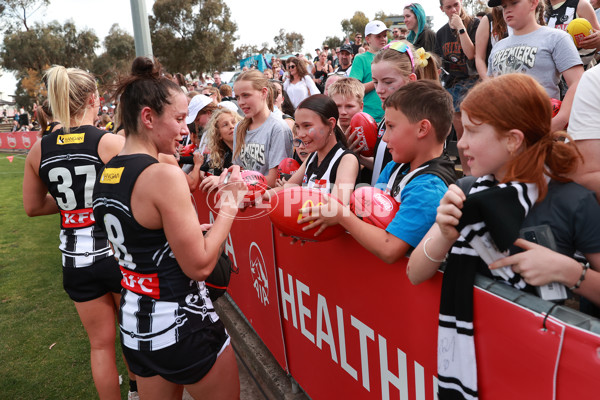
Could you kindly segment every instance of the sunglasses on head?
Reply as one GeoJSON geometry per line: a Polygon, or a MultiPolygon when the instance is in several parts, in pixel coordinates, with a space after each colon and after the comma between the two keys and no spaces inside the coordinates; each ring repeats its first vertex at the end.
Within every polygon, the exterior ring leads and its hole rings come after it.
{"type": "Polygon", "coordinates": [[[415,71],[415,64],[412,53],[409,47],[405,42],[401,41],[394,41],[383,47],[382,50],[389,49],[387,48],[392,49],[397,51],[401,53],[406,53],[408,56],[410,60],[412,72],[413,74],[415,71]]]}

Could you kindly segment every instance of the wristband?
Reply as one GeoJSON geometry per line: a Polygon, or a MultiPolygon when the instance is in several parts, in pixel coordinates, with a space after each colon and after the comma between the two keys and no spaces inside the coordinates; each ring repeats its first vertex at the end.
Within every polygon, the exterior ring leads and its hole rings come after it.
{"type": "Polygon", "coordinates": [[[582,269],[582,273],[579,279],[575,284],[575,285],[569,288],[569,290],[579,289],[581,284],[585,279],[585,276],[587,271],[589,267],[589,263],[581,263],[582,269]]]}
{"type": "Polygon", "coordinates": [[[446,257],[440,260],[432,258],[427,252],[426,248],[427,244],[432,238],[433,237],[430,237],[426,239],[423,246],[423,251],[425,256],[431,261],[435,263],[441,263],[445,261],[446,259],[446,257]]]}
{"type": "Polygon", "coordinates": [[[463,34],[467,31],[463,28],[459,30],[459,34],[463,34]]]}

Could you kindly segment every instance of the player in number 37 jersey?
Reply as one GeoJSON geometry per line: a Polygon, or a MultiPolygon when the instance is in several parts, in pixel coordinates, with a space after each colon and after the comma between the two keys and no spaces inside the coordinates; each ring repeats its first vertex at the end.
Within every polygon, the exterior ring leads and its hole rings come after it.
{"type": "Polygon", "coordinates": [[[105,231],[99,225],[95,224],[92,207],[92,195],[96,176],[104,165],[98,154],[98,144],[105,133],[90,125],[74,128],[70,133],[66,134],[60,129],[43,137],[41,145],[41,160],[39,170],[39,175],[58,205],[61,218],[60,249],[62,253],[64,267],[86,267],[112,254],[105,231]]]}
{"type": "MultiPolygon", "coordinates": [[[[44,136],[33,145],[26,159],[23,182],[23,205],[28,216],[60,214],[60,249],[62,253],[63,288],[73,301],[90,341],[91,357],[91,368],[99,399],[120,398],[120,389],[114,347],[116,336],[114,327],[121,291],[121,275],[104,229],[95,221],[92,210],[93,190],[97,174],[106,163],[121,151],[124,143],[123,138],[99,130],[93,126],[100,107],[100,99],[95,78],[87,72],[79,69],[54,66],[47,71],[45,77],[48,88],[48,99],[54,118],[61,123],[61,128],[44,136]]],[[[130,390],[135,393],[134,377],[130,374],[130,390]]]]}

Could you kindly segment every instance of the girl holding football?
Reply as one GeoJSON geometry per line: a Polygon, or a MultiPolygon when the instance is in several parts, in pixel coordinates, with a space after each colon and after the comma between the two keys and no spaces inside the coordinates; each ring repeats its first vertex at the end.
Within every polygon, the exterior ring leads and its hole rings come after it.
{"type": "Polygon", "coordinates": [[[301,148],[310,154],[290,179],[284,187],[288,185],[300,185],[310,188],[318,189],[325,193],[329,193],[343,203],[348,204],[356,183],[359,169],[357,157],[346,148],[346,137],[337,123],[338,115],[338,108],[334,101],[326,95],[314,95],[302,101],[296,110],[295,117],[296,136],[294,140],[294,147],[301,148]]]}

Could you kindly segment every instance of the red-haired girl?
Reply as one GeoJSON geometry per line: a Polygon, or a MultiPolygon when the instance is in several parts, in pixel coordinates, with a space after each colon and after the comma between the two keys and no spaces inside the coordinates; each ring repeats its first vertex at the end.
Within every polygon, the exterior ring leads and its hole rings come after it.
{"type": "Polygon", "coordinates": [[[551,131],[551,104],[544,90],[533,78],[523,74],[508,74],[482,83],[473,88],[462,103],[462,119],[465,131],[458,145],[462,150],[476,180],[465,193],[459,186],[451,185],[439,206],[436,222],[412,254],[408,266],[408,276],[413,283],[417,284],[433,276],[447,255],[447,266],[443,278],[438,341],[453,340],[458,343],[455,353],[462,356],[451,360],[442,352],[438,353],[438,371],[440,394],[467,394],[477,398],[477,386],[472,314],[472,290],[475,273],[481,273],[526,291],[555,281],[600,305],[600,208],[592,192],[564,177],[576,167],[579,156],[574,144],[564,141],[566,133],[551,131]],[[543,232],[554,239],[555,251],[523,239],[517,239],[521,230],[543,232]],[[573,258],[576,251],[583,253],[590,264],[581,264],[573,258]],[[525,251],[506,257],[512,243],[525,251]]]}

